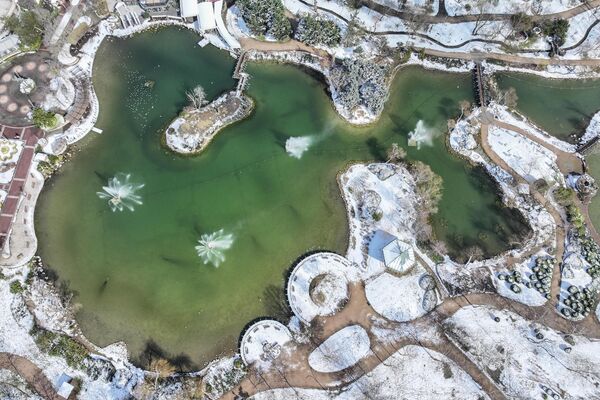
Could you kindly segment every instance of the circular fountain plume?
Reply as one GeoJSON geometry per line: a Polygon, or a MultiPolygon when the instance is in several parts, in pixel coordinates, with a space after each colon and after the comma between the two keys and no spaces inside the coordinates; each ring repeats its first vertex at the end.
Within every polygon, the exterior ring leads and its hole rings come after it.
{"type": "Polygon", "coordinates": [[[310,146],[315,142],[314,138],[310,136],[303,136],[301,137],[291,137],[286,140],[285,147],[287,153],[291,156],[295,158],[300,159],[304,153],[304,152],[308,150],[310,146]]]}
{"type": "Polygon", "coordinates": [[[122,211],[126,209],[130,211],[134,211],[135,206],[143,204],[140,195],[135,193],[143,187],[144,187],[144,184],[131,183],[131,174],[118,174],[108,180],[108,185],[102,187],[103,191],[96,193],[100,198],[107,200],[112,212],[118,211],[122,211]]]}
{"type": "Polygon", "coordinates": [[[216,268],[223,262],[225,261],[225,251],[231,247],[234,241],[234,236],[229,233],[225,233],[223,229],[209,234],[203,234],[198,241],[198,245],[195,248],[199,257],[201,258],[204,264],[213,264],[216,268]]]}
{"type": "Polygon", "coordinates": [[[436,137],[440,135],[439,131],[433,128],[428,127],[423,120],[419,120],[416,125],[415,129],[408,134],[409,138],[408,142],[409,146],[417,147],[417,149],[421,149],[421,145],[433,146],[433,142],[436,137]]]}

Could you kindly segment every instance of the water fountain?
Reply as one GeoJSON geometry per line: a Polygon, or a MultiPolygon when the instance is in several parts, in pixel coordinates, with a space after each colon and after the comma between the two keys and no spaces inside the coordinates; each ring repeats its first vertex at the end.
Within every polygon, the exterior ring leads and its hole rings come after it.
{"type": "Polygon", "coordinates": [[[224,252],[232,246],[234,239],[233,235],[229,233],[225,233],[223,229],[209,234],[203,234],[198,241],[198,245],[195,248],[199,257],[200,257],[205,265],[210,263],[217,267],[225,260],[224,252]]]}
{"type": "Polygon", "coordinates": [[[305,151],[307,151],[310,146],[315,142],[315,138],[312,136],[302,136],[300,137],[291,137],[286,140],[285,148],[287,153],[291,156],[300,159],[305,151]]]}
{"type": "Polygon", "coordinates": [[[113,212],[118,211],[123,211],[125,208],[133,212],[135,205],[142,205],[141,196],[135,193],[145,185],[130,182],[131,174],[121,174],[121,173],[109,179],[107,186],[103,186],[103,191],[96,193],[102,199],[107,199],[110,207],[113,212]]]}
{"type": "Polygon", "coordinates": [[[434,128],[430,128],[426,126],[423,120],[419,120],[416,125],[415,129],[409,133],[409,137],[408,144],[410,146],[417,147],[417,149],[420,149],[422,144],[429,146],[433,146],[433,141],[435,137],[439,136],[440,132],[434,128]]]}

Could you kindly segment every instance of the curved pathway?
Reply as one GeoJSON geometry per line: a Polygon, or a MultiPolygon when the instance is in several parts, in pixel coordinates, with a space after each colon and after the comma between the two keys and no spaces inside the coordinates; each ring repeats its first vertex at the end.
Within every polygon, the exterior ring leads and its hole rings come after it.
{"type": "Polygon", "coordinates": [[[51,383],[40,368],[26,358],[10,353],[0,352],[0,368],[9,370],[16,373],[20,376],[43,398],[47,400],[64,400],[63,397],[59,396],[51,383]]]}
{"type": "MultiPolygon", "coordinates": [[[[446,49],[458,49],[470,43],[475,43],[492,44],[500,46],[514,53],[522,53],[520,54],[545,52],[550,51],[550,48],[544,49],[515,49],[511,46],[507,46],[505,42],[500,40],[477,38],[472,38],[460,43],[451,45],[442,42],[424,33],[413,31],[372,31],[362,27],[359,29],[366,33],[378,36],[396,35],[405,36],[416,36],[427,40],[437,45],[446,49]]],[[[388,15],[402,19],[409,19],[413,21],[428,22],[419,18],[440,18],[423,14],[416,14],[398,11],[371,1],[363,1],[368,7],[384,15],[388,15]],[[391,14],[382,11],[382,8],[388,10],[391,14]]],[[[510,18],[511,14],[484,14],[480,15],[470,15],[450,17],[443,17],[443,19],[432,23],[460,23],[472,21],[487,21],[506,20],[510,18]]],[[[345,17],[335,11],[328,8],[309,3],[307,0],[297,0],[306,6],[328,13],[343,21],[348,24],[350,21],[345,17]]],[[[563,18],[569,18],[591,9],[583,6],[578,6],[576,8],[559,13],[553,14],[549,14],[547,18],[559,18],[559,15],[567,15],[563,18]]],[[[578,42],[571,46],[562,49],[566,51],[575,49],[584,43],[592,30],[600,21],[597,20],[589,26],[583,36],[578,42]]],[[[538,17],[542,20],[545,16],[531,16],[533,21],[538,17]]],[[[596,0],[596,6],[600,5],[600,0],[596,0]]]]}
{"type": "MultiPolygon", "coordinates": [[[[408,19],[413,21],[433,24],[438,23],[445,23],[454,24],[467,22],[488,21],[505,21],[510,20],[511,14],[490,13],[482,14],[473,14],[452,16],[440,15],[439,11],[437,15],[420,14],[396,10],[390,7],[376,3],[372,0],[360,0],[365,6],[381,14],[392,16],[402,19],[408,19]]],[[[600,6],[600,0],[591,0],[570,9],[555,13],[531,16],[532,21],[561,18],[568,19],[594,8],[600,6]]],[[[307,3],[303,0],[298,0],[305,4],[309,4],[312,8],[313,4],[307,3]]],[[[440,2],[440,10],[442,6],[442,2],[440,2]]],[[[445,12],[445,3],[443,5],[445,12]]]]}

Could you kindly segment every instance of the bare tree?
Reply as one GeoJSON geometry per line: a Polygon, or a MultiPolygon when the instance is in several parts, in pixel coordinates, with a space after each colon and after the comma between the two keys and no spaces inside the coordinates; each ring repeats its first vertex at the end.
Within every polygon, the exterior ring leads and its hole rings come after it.
{"type": "Polygon", "coordinates": [[[477,18],[475,22],[475,25],[472,31],[472,35],[478,35],[479,31],[484,27],[491,23],[493,21],[483,19],[484,15],[485,5],[490,2],[487,0],[479,0],[475,2],[473,7],[477,14],[477,18]]]}
{"type": "Polygon", "coordinates": [[[194,108],[198,109],[207,104],[206,95],[205,91],[202,86],[199,85],[190,91],[186,92],[186,95],[194,108]]]}
{"type": "Polygon", "coordinates": [[[154,389],[156,389],[158,382],[159,378],[165,378],[173,374],[176,370],[174,366],[167,360],[163,358],[156,358],[151,361],[149,366],[149,370],[155,374],[154,389]]]}
{"type": "Polygon", "coordinates": [[[387,154],[388,158],[387,164],[388,163],[396,163],[401,160],[406,156],[406,151],[396,143],[392,143],[391,147],[387,154]]]}

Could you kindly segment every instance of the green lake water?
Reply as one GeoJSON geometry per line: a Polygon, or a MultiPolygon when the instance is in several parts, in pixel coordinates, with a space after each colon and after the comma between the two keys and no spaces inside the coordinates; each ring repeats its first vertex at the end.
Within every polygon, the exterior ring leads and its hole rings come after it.
{"type": "Polygon", "coordinates": [[[111,39],[102,45],[95,60],[94,83],[102,108],[97,126],[105,131],[100,135],[91,132],[61,173],[47,182],[35,215],[42,259],[77,294],[74,300],[82,305],[77,317],[85,334],[100,346],[124,339],[135,360],[149,347],[161,347],[168,355],[189,361],[188,368],[199,367],[217,355],[235,349],[240,331],[251,319],[269,314],[273,293],[283,293],[285,275],[293,261],[310,249],[327,249],[344,254],[347,241],[347,222],[335,175],[352,161],[383,160],[391,143],[397,142],[408,150],[408,158],[422,160],[444,179],[444,195],[434,222],[435,230],[454,254],[467,246],[478,245],[489,255],[499,253],[524,229],[521,219],[502,207],[490,177],[447,153],[444,135],[447,119],[458,114],[458,101],[472,99],[471,76],[433,72],[411,67],[401,71],[395,79],[385,113],[376,125],[359,129],[346,124],[334,111],[322,83],[296,67],[270,64],[249,64],[248,71],[252,76],[248,92],[257,102],[253,116],[221,132],[201,156],[184,158],[168,152],[160,144],[160,132],[187,102],[184,92],[201,83],[211,99],[236,84],[231,78],[234,61],[228,54],[209,47],[201,49],[195,44],[199,38],[189,31],[170,28],[123,40],[111,39]],[[132,180],[146,184],[140,192],[144,202],[133,211],[111,212],[106,201],[95,195],[109,178],[120,172],[132,174],[132,180]],[[223,229],[236,239],[220,268],[202,264],[194,249],[200,235],[223,229]],[[431,146],[407,147],[407,135],[420,120],[439,133],[431,146]],[[300,160],[289,156],[284,149],[288,137],[309,135],[313,143],[300,160]],[[143,86],[148,80],[156,82],[152,89],[143,86]]]}
{"type": "Polygon", "coordinates": [[[529,74],[509,73],[497,73],[496,77],[499,87],[505,90],[511,87],[516,89],[518,98],[517,109],[522,113],[547,132],[563,140],[573,143],[582,135],[594,114],[600,110],[600,80],[584,79],[580,80],[572,79],[549,79],[529,74]]]}

